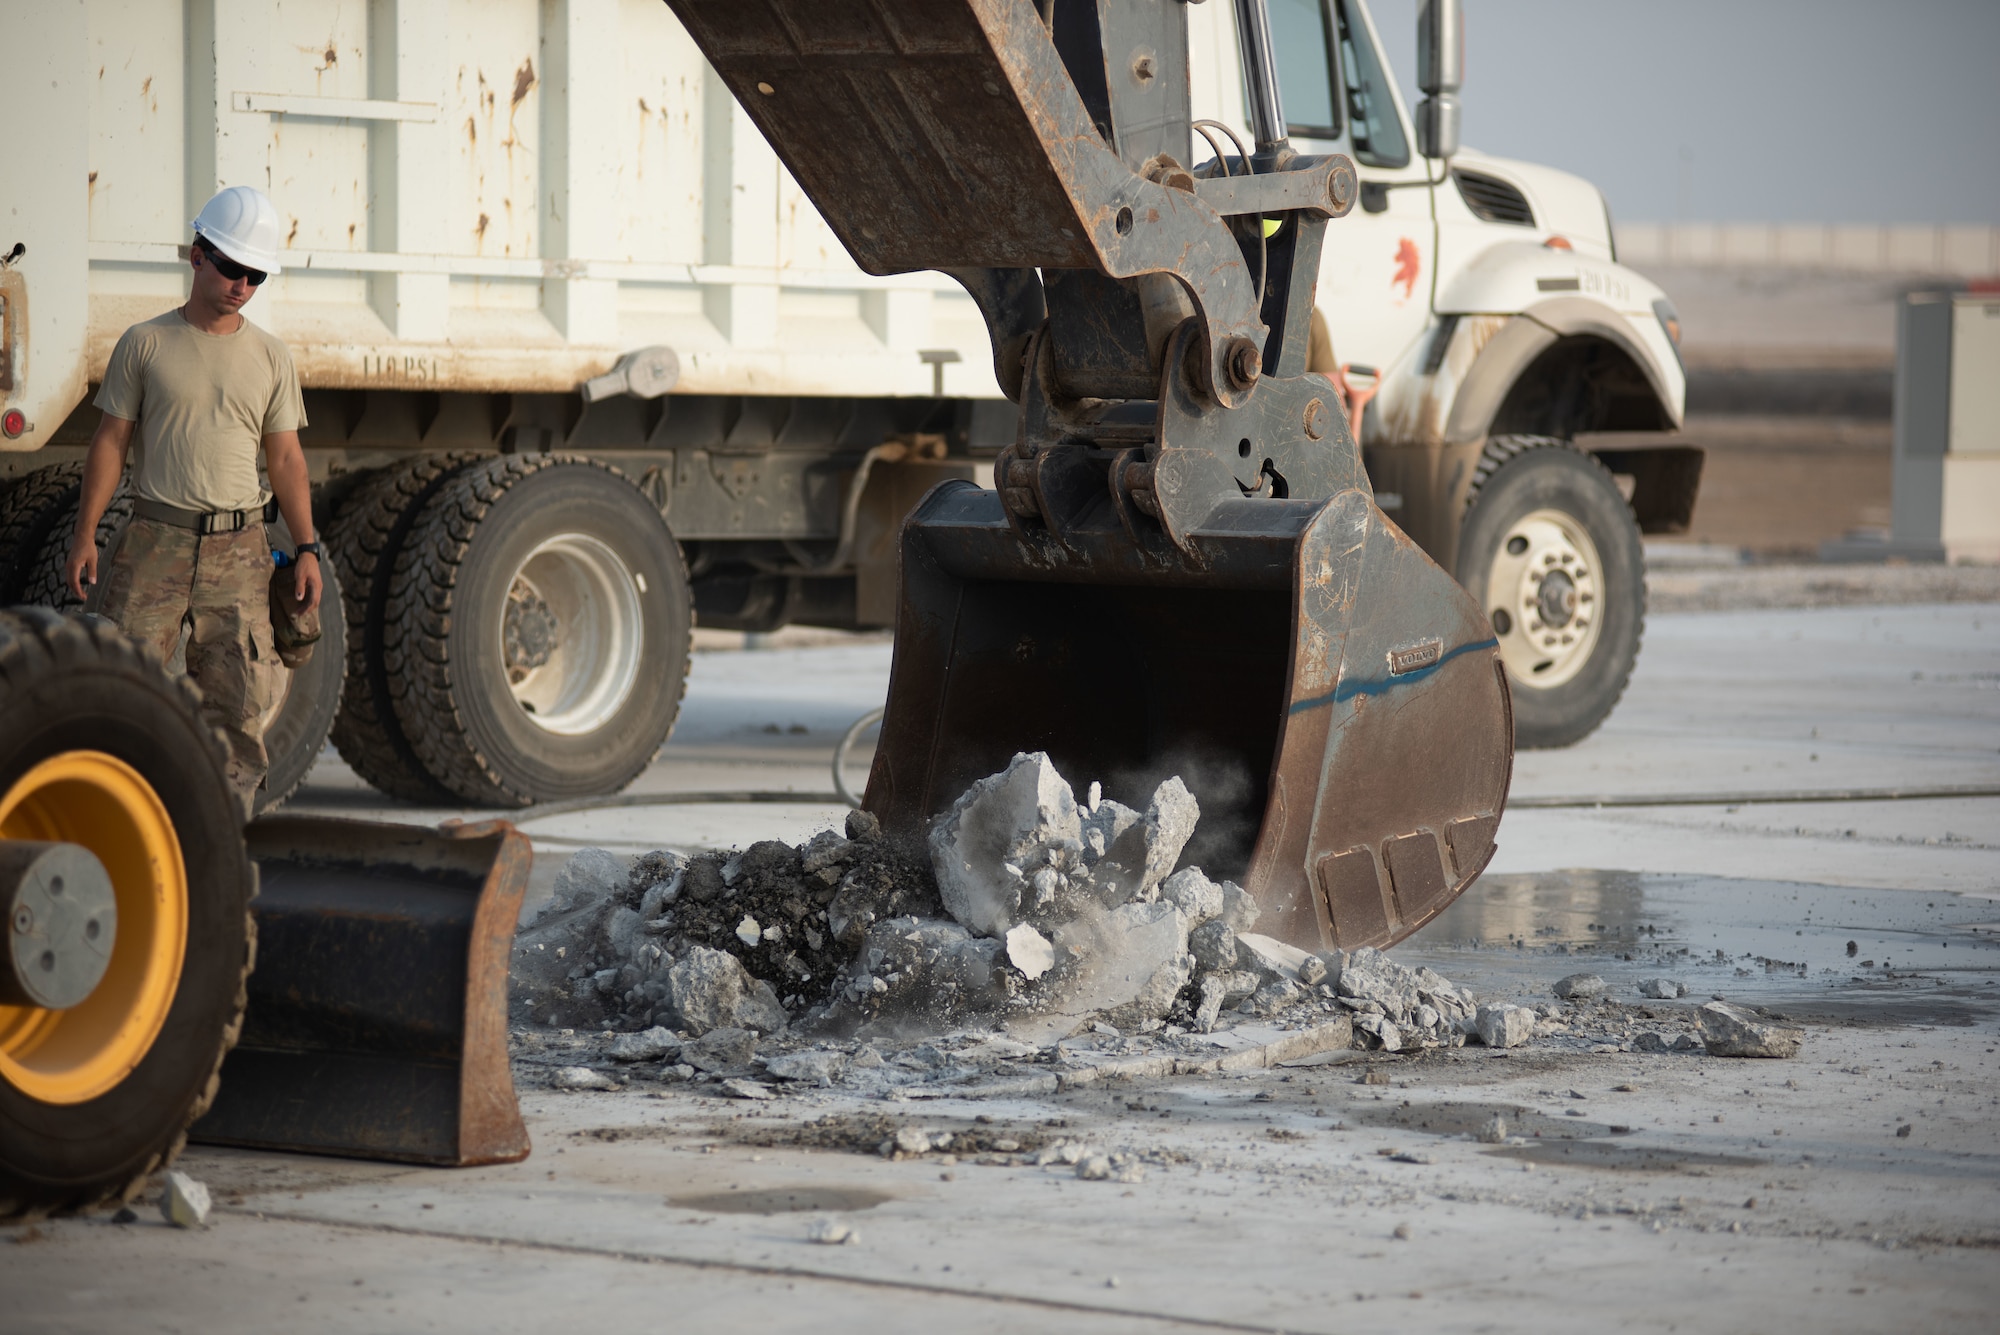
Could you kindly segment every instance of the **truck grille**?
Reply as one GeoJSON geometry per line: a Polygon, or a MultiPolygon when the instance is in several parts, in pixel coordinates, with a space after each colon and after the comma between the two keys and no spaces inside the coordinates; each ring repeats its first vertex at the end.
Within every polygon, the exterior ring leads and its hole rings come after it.
{"type": "Polygon", "coordinates": [[[1464,170],[1454,170],[1452,174],[1462,198],[1472,213],[1483,221],[1533,227],[1535,223],[1533,212],[1526,198],[1516,187],[1505,181],[1491,176],[1464,170]]]}

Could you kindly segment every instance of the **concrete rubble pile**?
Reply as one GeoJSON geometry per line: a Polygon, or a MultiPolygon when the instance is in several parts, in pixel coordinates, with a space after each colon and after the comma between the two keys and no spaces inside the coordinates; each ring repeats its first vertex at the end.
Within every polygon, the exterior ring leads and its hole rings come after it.
{"type": "MultiPolygon", "coordinates": [[[[810,1085],[957,1077],[991,1064],[1081,1047],[1128,1054],[1162,1042],[1194,1041],[1250,1021],[1292,1030],[1351,1018],[1356,1046],[1395,1052],[1476,1042],[1515,1047],[1537,1034],[1537,1014],[1518,1006],[1484,1006],[1431,969],[1405,967],[1374,948],[1311,954],[1254,931],[1259,907],[1241,887],[1179,864],[1201,814],[1197,800],[1177,776],[1159,784],[1142,810],[1106,797],[1095,782],[1082,803],[1045,754],[1028,753],[966,791],[914,849],[889,839],[865,812],[797,847],[766,840],[740,852],[685,857],[662,850],[628,862],[600,849],[581,851],[560,872],[551,904],[517,937],[513,968],[516,1018],[544,1026],[614,1032],[604,1056],[626,1066],[661,1063],[668,1072],[745,1084],[754,1076],[810,1085]],[[916,1046],[885,1062],[881,1048],[914,1041],[916,1046]]],[[[552,1083],[598,1088],[588,1068],[563,1067],[552,1083]]]]}

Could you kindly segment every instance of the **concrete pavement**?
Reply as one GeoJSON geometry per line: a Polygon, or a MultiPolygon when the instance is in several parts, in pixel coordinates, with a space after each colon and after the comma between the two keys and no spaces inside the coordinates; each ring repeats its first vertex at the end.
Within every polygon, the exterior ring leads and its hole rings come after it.
{"type": "MultiPolygon", "coordinates": [[[[12,1330],[623,1329],[645,1323],[782,1330],[1464,1329],[1930,1330],[1984,1327],[2000,1297],[2000,1055],[2000,798],[1944,800],[1514,810],[1503,823],[1495,868],[1458,904],[1396,952],[1495,999],[1543,1000],[1556,977],[1587,969],[1608,979],[1613,1004],[1573,1010],[1563,1030],[1509,1053],[1470,1048],[1222,1076],[1094,1085],[1034,1098],[867,1099],[836,1086],[751,1104],[638,1078],[616,1093],[571,1094],[523,1085],[535,1154],[519,1166],[451,1172],[196,1148],[181,1163],[218,1192],[215,1225],[201,1234],[96,1218],[47,1222],[0,1238],[0,1283],[12,1330]],[[1808,1028],[1799,1058],[1761,1062],[1630,1051],[1636,1032],[1685,1024],[1688,1007],[1717,994],[1784,1012],[1808,1028]],[[873,1147],[897,1125],[1005,1137],[1027,1152],[1072,1140],[1134,1155],[1143,1182],[1090,1181],[1010,1152],[884,1160],[873,1147]],[[1668,973],[1694,989],[1680,1002],[1640,999],[1635,983],[1668,973]],[[855,1245],[817,1246],[806,1235],[823,1218],[857,1229],[855,1245]],[[1473,1138],[1497,1111],[1511,1122],[1512,1144],[1473,1138]]],[[[1521,756],[1514,794],[1545,799],[2000,784],[2000,606],[1964,604],[1656,615],[1630,693],[1606,727],[1573,750],[1521,756]]],[[[639,790],[824,789],[832,741],[884,691],[887,644],[700,656],[677,735],[639,790]]],[[[801,837],[840,818],[832,804],[618,808],[531,820],[540,882],[585,842],[631,851],[801,837]]],[[[300,808],[421,820],[447,814],[384,810],[336,764],[321,764],[300,808]]]]}

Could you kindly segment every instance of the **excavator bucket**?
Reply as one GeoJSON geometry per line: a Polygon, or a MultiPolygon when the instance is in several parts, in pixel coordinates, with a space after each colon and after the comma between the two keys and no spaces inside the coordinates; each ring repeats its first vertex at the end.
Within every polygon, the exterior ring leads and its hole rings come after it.
{"type": "Polygon", "coordinates": [[[1225,506],[1193,535],[1207,567],[1146,572],[1116,559],[1116,518],[1093,545],[1068,532],[1084,559],[1051,568],[1016,541],[994,493],[960,482],[938,487],[906,522],[894,669],[866,804],[891,829],[915,834],[971,783],[1004,767],[1015,751],[1045,750],[1062,773],[1140,807],[1159,780],[1178,774],[1200,801],[1203,816],[1185,857],[1215,876],[1239,879],[1264,908],[1258,929],[1306,948],[1384,946],[1409,934],[1449,903],[1488,862],[1510,775],[1511,733],[1507,688],[1491,630],[1470,598],[1355,488],[1322,503],[1241,501],[1225,506]]]}
{"type": "Polygon", "coordinates": [[[1436,914],[1488,863],[1512,768],[1511,706],[1494,636],[1480,609],[1377,508],[1335,384],[1306,370],[1314,286],[1327,227],[1351,208],[1359,187],[1347,157],[1299,155],[1288,145],[1264,0],[1236,0],[1252,143],[1191,117],[1186,6],[1149,0],[941,0],[829,4],[822,0],[668,0],[696,43],[864,271],[944,270],[967,289],[987,322],[999,387],[1020,406],[1018,437],[996,462],[994,490],[944,483],[905,521],[896,652],[882,735],[864,804],[892,831],[915,837],[971,783],[1022,751],[1045,750],[1065,773],[1141,804],[1156,780],[1179,773],[1204,807],[1193,859],[1213,874],[1240,876],[1265,909],[1260,925],[1302,947],[1388,945],[1436,914]],[[1214,156],[1194,161],[1197,128],[1214,156]]]}
{"type": "Polygon", "coordinates": [[[503,822],[433,829],[278,815],[256,821],[245,833],[261,886],[252,906],[257,935],[243,1033],[222,1066],[217,1100],[189,1134],[198,1142],[446,1165],[520,1161],[531,1148],[515,1099],[507,1048],[507,961],[533,855],[527,839],[503,822]]]}

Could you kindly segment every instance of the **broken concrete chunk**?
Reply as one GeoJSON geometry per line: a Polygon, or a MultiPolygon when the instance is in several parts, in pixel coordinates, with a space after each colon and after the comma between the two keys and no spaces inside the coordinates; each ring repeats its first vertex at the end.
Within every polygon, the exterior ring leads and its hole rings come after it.
{"type": "Polygon", "coordinates": [[[1223,912],[1222,887],[1209,879],[1198,867],[1187,867],[1164,879],[1159,888],[1159,897],[1180,909],[1192,928],[1220,917],[1223,912]]]}
{"type": "Polygon", "coordinates": [[[1496,1113],[1490,1120],[1483,1124],[1476,1134],[1477,1141],[1484,1144],[1504,1144],[1507,1137],[1507,1124],[1504,1116],[1496,1113]]]}
{"type": "Polygon", "coordinates": [[[1071,789],[1044,752],[1017,754],[1005,771],[973,784],[931,828],[929,844],[942,902],[952,917],[978,935],[997,938],[1022,917],[1028,875],[1051,864],[1052,852],[1073,846],[1081,859],[1080,818],[1071,789]]]}
{"type": "Polygon", "coordinates": [[[1282,980],[1297,984],[1304,983],[1301,971],[1306,961],[1313,958],[1307,952],[1264,935],[1253,933],[1238,933],[1238,960],[1242,967],[1254,970],[1267,980],[1282,980]]]}
{"type": "Polygon", "coordinates": [[[829,1085],[845,1070],[848,1060],[845,1054],[832,1050],[815,1048],[773,1057],[767,1060],[765,1067],[770,1076],[779,1079],[829,1085]]]}
{"type": "Polygon", "coordinates": [[[1098,1011],[1111,1023],[1127,1030],[1165,1015],[1193,973],[1194,961],[1187,951],[1187,922],[1173,904],[1132,902],[1110,910],[1086,913],[1056,928],[1055,943],[1061,965],[1050,1012],[1080,1018],[1098,1011]]]}
{"type": "Polygon", "coordinates": [[[1477,1034],[1481,1042],[1490,1047],[1507,1048],[1520,1046],[1530,1041],[1536,1033],[1537,1017],[1532,1009],[1512,1004],[1496,1004],[1479,1006],[1474,1019],[1477,1034]]]}
{"type": "Polygon", "coordinates": [[[876,924],[868,930],[842,996],[848,1004],[859,1007],[864,1015],[914,1023],[939,1024],[968,1015],[991,1012],[1004,1005],[1012,993],[1006,969],[1000,964],[1003,941],[975,936],[959,923],[899,916],[876,924]]]}
{"type": "Polygon", "coordinates": [[[1337,989],[1341,996],[1378,1003],[1386,1017],[1398,1022],[1407,1021],[1420,1001],[1416,972],[1399,964],[1372,947],[1363,947],[1351,952],[1343,966],[1337,989]]]}
{"type": "Polygon", "coordinates": [[[1135,892],[1138,896],[1148,894],[1172,873],[1199,820],[1199,804],[1177,775],[1164,780],[1156,789],[1144,819],[1147,838],[1146,856],[1140,883],[1135,892]]]}
{"type": "Polygon", "coordinates": [[[700,1035],[720,1027],[744,1027],[771,1034],[785,1028],[786,1016],[773,989],[766,981],[751,979],[734,956],[699,945],[667,970],[666,999],[681,1028],[700,1035]]]}
{"type": "Polygon", "coordinates": [[[1082,861],[1090,873],[1094,897],[1107,908],[1126,901],[1138,893],[1145,869],[1149,841],[1144,814],[1114,800],[1101,799],[1081,818],[1082,861]]]}
{"type": "Polygon", "coordinates": [[[1305,1000],[1305,994],[1299,986],[1287,978],[1279,977],[1262,983],[1250,999],[1250,1006],[1258,1015],[1271,1016],[1305,1000]]]}
{"type": "Polygon", "coordinates": [[[183,1172],[171,1171],[167,1173],[161,1200],[161,1213],[166,1222],[175,1227],[187,1229],[204,1227],[211,1208],[211,1196],[204,1183],[183,1172]]]}
{"type": "Polygon", "coordinates": [[[1122,1153],[1114,1154],[1090,1153],[1076,1161],[1075,1176],[1081,1180],[1133,1184],[1143,1182],[1145,1178],[1144,1169],[1131,1155],[1122,1153]]]}
{"type": "Polygon", "coordinates": [[[773,1099],[774,1091],[768,1086],[752,1079],[732,1077],[723,1080],[720,1085],[721,1090],[728,1096],[742,1099],[759,1101],[773,1099]]]}
{"type": "Polygon", "coordinates": [[[1200,985],[1200,1002],[1196,1010],[1195,1021],[1197,1031],[1205,1033],[1212,1032],[1222,1008],[1236,1004],[1254,994],[1260,982],[1258,975],[1248,970],[1236,971],[1210,971],[1202,977],[1200,985]]]}
{"type": "Polygon", "coordinates": [[[1604,979],[1594,974],[1578,973],[1566,977],[1555,983],[1552,990],[1557,997],[1567,1000],[1579,1000],[1591,998],[1605,992],[1607,985],[1604,979]]]}
{"type": "Polygon", "coordinates": [[[1668,978],[1655,978],[1642,981],[1638,986],[1637,990],[1641,996],[1658,999],[1671,999],[1686,995],[1688,990],[1685,984],[1677,980],[1668,978]]]}
{"type": "Polygon", "coordinates": [[[711,1030],[699,1038],[683,1045],[679,1051],[682,1062],[711,1073],[731,1073],[747,1069],[756,1049],[757,1035],[748,1029],[737,1027],[723,1027],[711,1030]]]}
{"type": "Polygon", "coordinates": [[[1317,987],[1330,977],[1329,970],[1324,960],[1316,955],[1308,955],[1298,964],[1298,975],[1300,983],[1309,988],[1317,987]]]}
{"type": "Polygon", "coordinates": [[[1189,932],[1188,947],[1200,969],[1211,971],[1235,969],[1239,953],[1236,935],[1226,923],[1218,920],[1206,922],[1189,932]]]}
{"type": "Polygon", "coordinates": [[[802,872],[809,876],[819,876],[827,885],[838,882],[837,869],[851,862],[854,854],[853,841],[832,830],[824,830],[813,836],[799,851],[802,872]],[[822,875],[828,872],[835,872],[830,876],[822,875]]]}
{"type": "Polygon", "coordinates": [[[821,1245],[854,1245],[859,1243],[859,1233],[849,1225],[832,1220],[817,1220],[809,1226],[806,1235],[808,1242],[821,1245]]]}
{"type": "Polygon", "coordinates": [[[556,1069],[551,1075],[550,1082],[553,1088],[572,1091],[612,1091],[621,1087],[615,1079],[601,1072],[582,1066],[571,1066],[556,1069]]]}
{"type": "Polygon", "coordinates": [[[627,883],[628,869],[624,859],[602,848],[585,848],[571,856],[558,871],[554,883],[550,912],[564,912],[607,897],[622,890],[627,883]]]}
{"type": "Polygon", "coordinates": [[[1730,1057],[1789,1058],[1795,1056],[1805,1035],[1802,1028],[1764,1021],[1748,1010],[1720,1002],[1709,1002],[1696,1011],[1703,1043],[1710,1055],[1730,1057]]]}
{"type": "Polygon", "coordinates": [[[681,1048],[683,1042],[673,1032],[661,1026],[655,1026],[637,1033],[622,1034],[614,1038],[606,1053],[614,1060],[624,1062],[658,1061],[681,1048]]]}
{"type": "Polygon", "coordinates": [[[1236,933],[1248,932],[1254,925],[1262,910],[1253,897],[1233,882],[1224,881],[1219,886],[1223,903],[1221,918],[1236,933]]]}
{"type": "Polygon", "coordinates": [[[753,916],[745,915],[735,929],[735,935],[744,945],[753,949],[759,945],[763,938],[763,928],[753,916]]]}
{"type": "Polygon", "coordinates": [[[1038,979],[1053,966],[1055,958],[1053,945],[1033,926],[1023,923],[1010,928],[1005,935],[1005,947],[1009,962],[1029,980],[1038,979]]]}
{"type": "Polygon", "coordinates": [[[1395,1022],[1383,1016],[1371,1015],[1357,1015],[1353,1021],[1355,1029],[1374,1038],[1382,1050],[1393,1052],[1403,1050],[1402,1030],[1395,1022]]]}
{"type": "Polygon", "coordinates": [[[1434,1007],[1447,1017],[1455,1018],[1470,1017],[1478,1006],[1471,996],[1431,969],[1424,967],[1416,970],[1414,976],[1420,1000],[1434,1007]]]}

